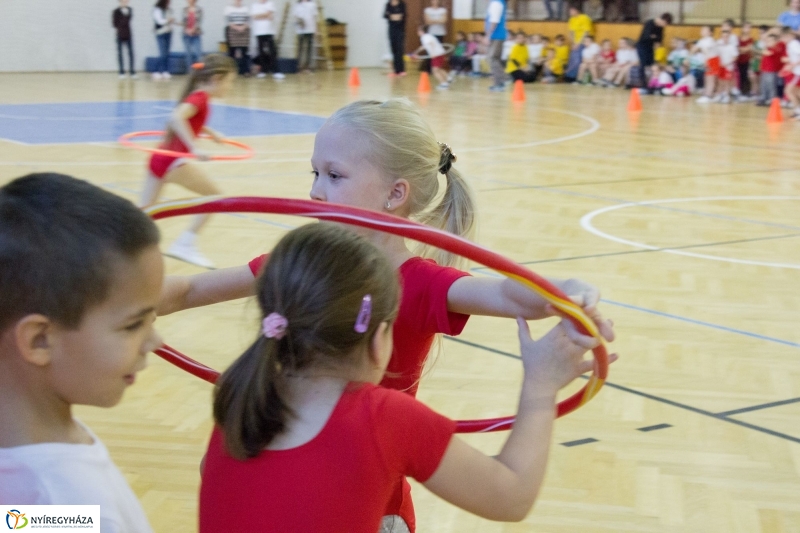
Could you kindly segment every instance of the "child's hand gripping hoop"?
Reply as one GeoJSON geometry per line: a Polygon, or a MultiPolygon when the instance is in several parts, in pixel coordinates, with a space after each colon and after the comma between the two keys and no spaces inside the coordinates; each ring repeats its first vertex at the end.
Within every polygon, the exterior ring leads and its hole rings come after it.
{"type": "MultiPolygon", "coordinates": [[[[585,386],[572,396],[560,402],[557,407],[557,417],[564,416],[586,403],[598,393],[608,375],[608,355],[597,327],[581,308],[549,282],[526,268],[487,249],[455,235],[405,219],[377,212],[341,205],[322,203],[317,201],[259,197],[207,197],[191,200],[181,200],[155,205],[144,210],[155,220],[176,216],[217,213],[262,213],[294,215],[348,224],[385,232],[434,246],[476,262],[526,286],[545,299],[572,321],[580,333],[593,336],[602,342],[593,350],[595,363],[593,372],[585,386]]],[[[218,372],[165,345],[154,353],[176,366],[212,384],[220,377],[218,372]]],[[[487,432],[511,429],[515,417],[457,421],[457,433],[487,432]]]]}
{"type": "MultiPolygon", "coordinates": [[[[157,137],[165,135],[163,131],[142,131],[138,132],[133,132],[122,135],[118,140],[119,143],[126,147],[163,156],[182,158],[195,158],[198,156],[190,152],[179,152],[158,148],[152,148],[133,142],[132,139],[144,137],[157,137]]],[[[220,143],[242,149],[243,153],[211,155],[208,160],[217,161],[229,161],[249,159],[255,155],[255,151],[249,146],[243,143],[228,139],[222,139],[220,143]]],[[[212,138],[202,133],[201,138],[212,138]]]]}

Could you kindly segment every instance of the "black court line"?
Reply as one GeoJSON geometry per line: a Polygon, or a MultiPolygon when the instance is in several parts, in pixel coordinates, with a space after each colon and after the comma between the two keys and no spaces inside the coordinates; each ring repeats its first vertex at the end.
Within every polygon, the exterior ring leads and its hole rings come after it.
{"type": "MultiPolygon", "coordinates": [[[[685,404],[643,392],[607,381],[603,384],[608,387],[674,407],[750,429],[769,435],[800,444],[800,438],[763,427],[745,422],[685,404]]],[[[514,359],[521,359],[520,356],[453,337],[445,336],[448,340],[514,359]]],[[[580,377],[588,379],[585,375],[580,377]]]]}
{"type": "Polygon", "coordinates": [[[636,429],[639,431],[644,432],[648,432],[673,427],[671,424],[664,423],[662,424],[661,424],[639,428],[636,429]]]}
{"type": "MultiPolygon", "coordinates": [[[[762,237],[705,243],[650,249],[626,250],[628,251],[602,253],[586,255],[521,262],[518,264],[527,265],[560,262],[575,260],[620,256],[657,252],[695,248],[703,248],[733,244],[737,244],[800,237],[800,233],[786,234],[762,237]]],[[[488,269],[485,267],[479,267],[473,270],[479,271],[488,269]]]]}
{"type": "Polygon", "coordinates": [[[583,439],[561,443],[561,445],[567,447],[571,447],[598,442],[598,439],[590,438],[583,439]]]}
{"type": "Polygon", "coordinates": [[[790,399],[772,402],[728,411],[716,413],[717,416],[722,417],[727,417],[739,414],[781,406],[800,402],[800,397],[790,399]]]}

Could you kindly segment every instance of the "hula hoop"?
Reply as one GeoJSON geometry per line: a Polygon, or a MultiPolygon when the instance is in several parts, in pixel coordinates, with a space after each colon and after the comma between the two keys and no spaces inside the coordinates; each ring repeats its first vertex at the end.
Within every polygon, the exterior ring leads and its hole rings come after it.
{"type": "MultiPolygon", "coordinates": [[[[445,51],[444,55],[450,55],[454,50],[455,46],[450,43],[441,43],[445,51]]],[[[413,60],[423,60],[430,59],[430,55],[413,55],[409,54],[409,58],[413,60]]]]}
{"type": "MultiPolygon", "coordinates": [[[[597,327],[581,308],[549,282],[526,268],[483,247],[447,232],[394,216],[348,206],[305,200],[259,197],[207,197],[191,200],[180,200],[154,205],[144,210],[155,220],[177,216],[216,213],[264,213],[293,215],[343,223],[381,231],[425,243],[474,261],[526,286],[545,299],[568,317],[582,334],[601,339],[600,345],[593,350],[595,361],[593,373],[584,387],[572,396],[557,404],[557,417],[564,416],[586,403],[598,393],[608,375],[608,355],[597,327]]],[[[160,357],[191,374],[211,383],[215,382],[220,375],[217,371],[165,345],[154,352],[160,357]]],[[[457,421],[457,433],[489,432],[510,429],[514,421],[514,416],[489,419],[457,421]]]]}
{"type": "MultiPolygon", "coordinates": [[[[165,133],[162,131],[141,131],[124,134],[118,140],[119,143],[126,147],[150,153],[169,157],[186,158],[195,158],[198,156],[190,152],[180,152],[143,146],[131,141],[135,138],[161,136],[165,133]]],[[[208,160],[219,161],[227,161],[242,160],[250,158],[255,155],[255,151],[249,146],[240,142],[228,139],[222,139],[221,143],[242,149],[244,152],[240,154],[229,154],[211,155],[208,160]]],[[[211,137],[202,133],[201,138],[209,138],[211,137]]]]}

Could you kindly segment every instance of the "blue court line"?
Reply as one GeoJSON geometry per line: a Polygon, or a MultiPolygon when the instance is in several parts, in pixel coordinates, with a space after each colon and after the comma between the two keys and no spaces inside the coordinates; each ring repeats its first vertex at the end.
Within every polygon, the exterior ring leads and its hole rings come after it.
{"type": "Polygon", "coordinates": [[[646,308],[624,303],[606,299],[601,299],[601,302],[612,305],[646,313],[706,327],[753,338],[796,348],[800,348],[800,343],[772,337],[730,327],[681,316],[646,308]]]}
{"type": "MultiPolygon", "coordinates": [[[[731,418],[724,413],[715,413],[702,409],[665,398],[644,392],[611,382],[607,381],[603,385],[611,388],[648,399],[674,407],[689,411],[694,413],[737,425],[749,429],[796,443],[800,444],[800,438],[736,419],[731,418]]],[[[514,359],[520,359],[522,358],[518,355],[488,347],[480,344],[449,336],[445,336],[444,338],[451,341],[514,359]]],[[[580,377],[584,379],[589,379],[585,376],[580,377]]]]}

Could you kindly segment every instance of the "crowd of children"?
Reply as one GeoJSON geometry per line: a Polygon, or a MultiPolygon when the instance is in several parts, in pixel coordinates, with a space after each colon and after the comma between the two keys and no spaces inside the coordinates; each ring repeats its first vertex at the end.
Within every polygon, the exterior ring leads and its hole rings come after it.
{"type": "MultiPolygon", "coordinates": [[[[566,75],[572,47],[565,35],[556,35],[553,40],[540,34],[528,35],[523,31],[510,32],[502,52],[510,82],[518,80],[528,83],[539,81],[546,83],[565,82],[606,87],[639,88],[641,93],[674,96],[689,96],[699,94],[698,104],[754,101],[758,106],[768,106],[774,97],[782,97],[784,107],[792,107],[795,118],[800,116],[800,35],[788,27],[754,26],[747,22],[738,29],[730,19],[723,22],[718,30],[712,26],[702,26],[699,40],[693,41],[678,37],[672,38],[669,49],[660,42],[654,44],[655,65],[646,69],[642,67],[634,41],[628,38],[619,39],[615,48],[608,38],[599,43],[590,35],[584,36],[580,44],[580,66],[574,79],[566,75]]],[[[459,31],[455,52],[450,60],[451,68],[460,75],[489,76],[482,34],[467,35],[459,31]]]]}

